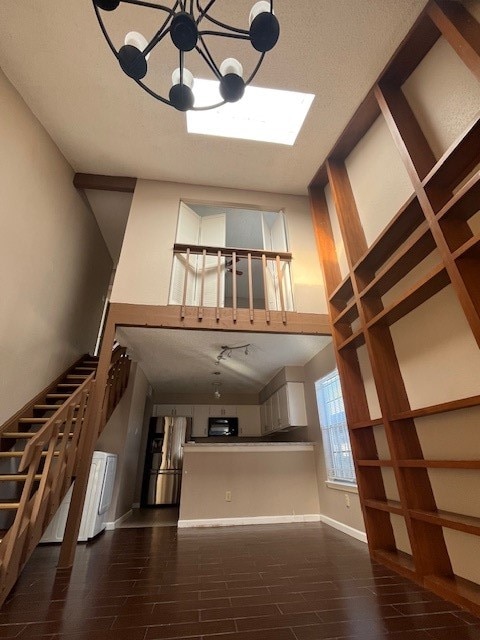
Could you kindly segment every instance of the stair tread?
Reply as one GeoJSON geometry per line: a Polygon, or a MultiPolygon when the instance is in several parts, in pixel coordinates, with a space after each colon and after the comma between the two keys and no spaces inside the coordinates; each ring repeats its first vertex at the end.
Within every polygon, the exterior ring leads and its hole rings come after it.
{"type": "Polygon", "coordinates": [[[52,404],[37,404],[32,408],[39,410],[56,410],[62,406],[61,404],[54,404],[50,403],[52,404]]]}
{"type": "MultiPolygon", "coordinates": [[[[0,474],[0,482],[25,482],[27,479],[27,474],[0,474]]],[[[42,476],[40,475],[42,474],[36,474],[35,476],[35,480],[40,480],[42,476]]]]}
{"type": "Polygon", "coordinates": [[[66,398],[70,397],[71,394],[67,393],[50,393],[45,397],[49,398],[53,398],[57,399],[66,398]]]}
{"type": "Polygon", "coordinates": [[[69,374],[65,377],[68,379],[80,379],[84,380],[89,377],[87,376],[89,375],[77,374],[69,374]]]}
{"type": "MultiPolygon", "coordinates": [[[[21,451],[8,451],[6,452],[0,452],[0,458],[21,458],[25,452],[21,451]]],[[[47,454],[47,452],[42,452],[42,456],[45,457],[47,454]]],[[[58,451],[53,453],[55,454],[53,455],[58,455],[58,451]]]]}
{"type": "Polygon", "coordinates": [[[49,421],[50,418],[35,418],[31,417],[33,418],[20,418],[17,422],[24,424],[43,424],[49,421]]]}
{"type": "Polygon", "coordinates": [[[59,383],[57,386],[57,388],[77,388],[81,385],[78,383],[59,383]]]}
{"type": "Polygon", "coordinates": [[[0,502],[0,509],[18,509],[20,505],[20,503],[18,502],[7,502],[4,501],[0,502]]]}
{"type": "MultiPolygon", "coordinates": [[[[1,437],[8,438],[16,438],[20,439],[27,438],[27,439],[37,435],[38,432],[34,431],[30,431],[26,432],[4,432],[1,437]]],[[[59,433],[58,437],[62,437],[64,433],[59,433]]]]}

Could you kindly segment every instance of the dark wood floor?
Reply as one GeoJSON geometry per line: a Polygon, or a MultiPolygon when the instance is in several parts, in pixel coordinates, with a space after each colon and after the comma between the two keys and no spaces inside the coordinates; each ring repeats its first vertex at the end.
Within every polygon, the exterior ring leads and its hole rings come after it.
{"type": "Polygon", "coordinates": [[[54,567],[59,548],[45,547],[37,549],[14,591],[0,613],[0,638],[32,638],[72,640],[163,640],[168,638],[201,640],[323,640],[335,638],[352,638],[360,640],[449,640],[480,639],[480,621],[370,561],[365,545],[322,524],[305,524],[177,531],[176,527],[136,528],[107,532],[92,544],[79,546],[76,564],[71,576],[66,572],[55,574],[54,567]]]}

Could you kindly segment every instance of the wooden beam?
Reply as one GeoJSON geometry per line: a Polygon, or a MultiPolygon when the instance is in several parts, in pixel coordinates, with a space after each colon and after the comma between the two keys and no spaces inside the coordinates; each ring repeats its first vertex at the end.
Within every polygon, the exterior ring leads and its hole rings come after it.
{"type": "MultiPolygon", "coordinates": [[[[383,115],[396,142],[397,147],[408,170],[413,166],[418,177],[422,180],[428,174],[436,162],[433,152],[401,88],[384,84],[375,86],[375,94],[383,115]]],[[[417,177],[410,175],[412,181],[417,177]]]]}
{"type": "Polygon", "coordinates": [[[116,326],[120,326],[206,330],[240,331],[245,332],[291,334],[304,335],[331,335],[329,319],[327,314],[285,312],[288,323],[284,324],[281,311],[270,311],[270,320],[268,324],[263,314],[257,314],[253,322],[248,308],[237,308],[237,321],[233,322],[231,309],[225,308],[218,308],[219,317],[217,321],[217,311],[215,307],[209,308],[205,307],[203,318],[198,319],[198,308],[186,306],[185,311],[185,318],[181,318],[181,307],[176,305],[161,306],[157,305],[143,305],[120,303],[111,303],[109,312],[116,326]]]}
{"type": "Polygon", "coordinates": [[[312,218],[318,253],[322,267],[327,296],[330,297],[333,292],[340,283],[342,279],[338,261],[333,233],[324,191],[323,189],[315,188],[310,188],[310,199],[312,218]]]}
{"type": "Polygon", "coordinates": [[[77,189],[92,190],[113,191],[133,194],[137,183],[137,178],[116,176],[108,176],[95,174],[77,173],[74,175],[73,184],[77,189]]]}
{"type": "Polygon", "coordinates": [[[450,0],[437,0],[429,6],[428,15],[457,54],[479,81],[480,79],[480,25],[464,6],[459,2],[454,2],[450,0]]]}

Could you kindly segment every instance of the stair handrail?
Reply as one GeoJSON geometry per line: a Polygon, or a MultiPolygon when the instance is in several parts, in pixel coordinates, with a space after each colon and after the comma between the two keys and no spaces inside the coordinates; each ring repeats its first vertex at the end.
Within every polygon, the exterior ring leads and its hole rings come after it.
{"type": "Polygon", "coordinates": [[[52,438],[56,425],[62,422],[66,419],[68,410],[71,405],[75,406],[78,399],[80,399],[84,391],[91,386],[91,383],[94,379],[94,373],[93,371],[75,391],[58,409],[38,431],[27,444],[24,450],[19,466],[19,472],[23,472],[29,465],[33,459],[36,448],[44,449],[49,443],[52,438]]]}
{"type": "Polygon", "coordinates": [[[3,423],[0,427],[0,436],[1,438],[4,431],[10,431],[17,422],[19,418],[32,411],[35,404],[38,404],[48,393],[52,392],[68,373],[72,372],[77,366],[81,365],[84,358],[83,356],[77,360],[70,366],[52,382],[36,395],[12,416],[3,423]]]}

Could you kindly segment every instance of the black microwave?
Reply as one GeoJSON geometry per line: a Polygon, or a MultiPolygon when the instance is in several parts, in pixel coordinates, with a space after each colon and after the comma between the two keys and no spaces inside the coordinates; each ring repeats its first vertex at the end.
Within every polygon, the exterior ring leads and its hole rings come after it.
{"type": "Polygon", "coordinates": [[[238,417],[210,417],[208,421],[208,436],[238,436],[238,417]]]}

